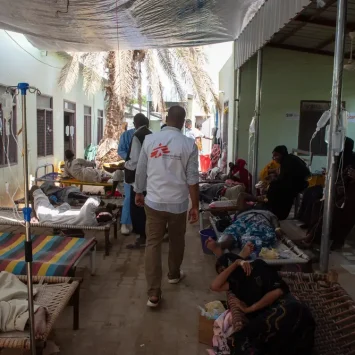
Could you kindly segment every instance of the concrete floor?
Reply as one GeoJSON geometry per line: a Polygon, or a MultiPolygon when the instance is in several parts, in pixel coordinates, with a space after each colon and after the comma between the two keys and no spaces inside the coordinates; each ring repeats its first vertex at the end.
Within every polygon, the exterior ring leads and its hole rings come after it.
{"type": "MultiPolygon", "coordinates": [[[[77,274],[85,279],[81,287],[80,305],[80,330],[73,332],[72,327],[72,310],[69,306],[56,324],[52,339],[60,348],[60,355],[83,355],[89,353],[94,354],[117,355],[195,355],[206,354],[206,346],[198,343],[198,306],[217,299],[224,299],[224,295],[212,293],[209,289],[209,284],[215,275],[214,266],[214,257],[202,254],[197,225],[188,226],[186,238],[186,251],[183,269],[188,276],[178,285],[169,285],[164,277],[163,284],[163,301],[159,310],[151,310],[146,307],[147,300],[144,273],[144,251],[127,251],[124,246],[133,240],[133,237],[120,237],[117,241],[112,239],[113,245],[110,256],[105,257],[103,250],[103,235],[97,235],[98,244],[96,276],[91,276],[88,269],[89,260],[83,260],[77,274]]],[[[353,286],[355,277],[340,266],[346,262],[343,253],[331,253],[330,266],[338,272],[342,286],[355,298],[355,290],[353,286]]],[[[302,234],[292,221],[287,221],[284,227],[292,239],[299,238],[302,234]]],[[[166,274],[168,243],[163,244],[164,273],[166,274]]],[[[1,355],[20,354],[21,352],[6,352],[1,355]]],[[[45,233],[42,229],[32,233],[45,233]]]]}
{"type": "MultiPolygon", "coordinates": [[[[205,354],[206,346],[198,344],[198,311],[197,307],[215,299],[224,299],[224,295],[213,294],[209,289],[209,285],[215,274],[214,267],[214,257],[207,256],[202,253],[197,224],[189,227],[186,237],[186,251],[183,269],[188,276],[178,285],[169,285],[164,277],[163,284],[163,302],[159,310],[151,310],[146,307],[147,298],[144,271],[144,251],[130,251],[125,249],[125,244],[133,238],[120,237],[118,242],[114,243],[110,256],[104,257],[103,249],[98,252],[96,276],[90,276],[88,270],[85,271],[80,300],[80,308],[81,323],[80,330],[75,332],[71,331],[71,308],[67,309],[56,326],[54,340],[61,350],[60,354],[65,355],[79,354],[132,355],[169,355],[205,354]]],[[[166,263],[168,250],[168,243],[163,244],[164,275],[167,273],[166,263]]],[[[102,249],[102,242],[98,247],[102,249]]]]}

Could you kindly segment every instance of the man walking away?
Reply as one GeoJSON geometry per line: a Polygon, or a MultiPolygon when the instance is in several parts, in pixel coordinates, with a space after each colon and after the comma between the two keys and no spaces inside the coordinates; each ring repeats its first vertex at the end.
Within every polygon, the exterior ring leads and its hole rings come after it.
{"type": "MultiPolygon", "coordinates": [[[[134,116],[134,124],[136,131],[133,136],[126,159],[125,168],[125,182],[131,185],[130,204],[130,213],[134,232],[139,236],[135,244],[126,245],[128,249],[138,249],[145,246],[146,242],[146,234],[145,230],[146,218],[145,212],[143,206],[137,206],[135,203],[136,194],[134,189],[136,170],[142,146],[146,136],[152,133],[148,128],[149,124],[149,120],[142,114],[140,113],[134,116]]],[[[142,191],[145,193],[145,186],[142,191]]]]}
{"type": "MultiPolygon", "coordinates": [[[[132,225],[131,217],[130,212],[130,197],[131,187],[128,183],[124,182],[124,196],[125,194],[124,201],[122,210],[121,223],[121,235],[129,235],[131,231],[132,225]]],[[[122,159],[126,160],[129,149],[133,136],[135,132],[135,128],[127,130],[121,135],[118,148],[118,154],[122,159]]],[[[113,191],[116,191],[117,185],[115,187],[115,180],[113,184],[113,191]]]]}
{"type": "Polygon", "coordinates": [[[166,229],[168,223],[169,247],[169,265],[168,283],[175,284],[180,282],[184,275],[180,268],[183,260],[185,244],[186,221],[190,195],[193,204],[188,217],[191,224],[198,221],[199,192],[198,153],[194,140],[186,137],[181,132],[186,116],[185,110],[179,106],[174,106],[169,109],[167,120],[167,126],[161,131],[146,137],[139,160],[136,173],[136,205],[141,206],[145,205],[147,220],[146,226],[147,240],[145,259],[145,268],[148,291],[148,297],[147,307],[157,307],[161,299],[162,264],[161,255],[161,246],[166,229]],[[147,183],[147,193],[145,198],[144,191],[147,183]]]}

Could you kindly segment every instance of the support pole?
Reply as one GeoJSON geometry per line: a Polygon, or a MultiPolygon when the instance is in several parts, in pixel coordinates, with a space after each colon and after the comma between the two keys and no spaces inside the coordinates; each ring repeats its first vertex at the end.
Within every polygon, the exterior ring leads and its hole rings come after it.
{"type": "Polygon", "coordinates": [[[257,182],[258,174],[258,168],[257,164],[258,156],[259,134],[259,124],[261,104],[262,77],[262,73],[263,55],[262,49],[259,49],[257,56],[257,68],[256,89],[255,112],[255,123],[254,146],[253,158],[252,181],[252,190],[254,195],[256,195],[256,188],[255,186],[257,182]]]}
{"type": "Polygon", "coordinates": [[[239,127],[240,105],[240,101],[241,79],[241,71],[242,70],[239,69],[235,70],[235,86],[234,91],[235,89],[234,102],[234,111],[233,124],[234,134],[233,145],[234,143],[233,152],[233,161],[235,161],[238,156],[239,133],[239,127]]]}
{"type": "Polygon", "coordinates": [[[337,9],[337,20],[334,59],[333,79],[331,103],[330,136],[328,147],[328,171],[326,183],[322,232],[320,256],[320,271],[324,273],[328,272],[330,241],[335,197],[335,182],[337,173],[335,156],[333,148],[333,138],[338,129],[337,123],[340,118],[341,113],[342,95],[343,64],[344,60],[345,31],[347,8],[347,0],[338,0],[337,9]]]}
{"type": "Polygon", "coordinates": [[[25,240],[25,256],[27,275],[28,303],[29,314],[30,330],[30,334],[31,354],[36,355],[35,331],[34,322],[34,305],[33,290],[32,267],[32,251],[31,230],[30,226],[31,214],[31,209],[29,206],[29,185],[28,162],[28,154],[27,131],[26,102],[26,93],[30,86],[26,83],[19,83],[18,88],[21,93],[22,107],[22,127],[23,147],[24,157],[23,161],[24,175],[24,181],[25,207],[23,210],[25,222],[26,237],[25,240]]]}

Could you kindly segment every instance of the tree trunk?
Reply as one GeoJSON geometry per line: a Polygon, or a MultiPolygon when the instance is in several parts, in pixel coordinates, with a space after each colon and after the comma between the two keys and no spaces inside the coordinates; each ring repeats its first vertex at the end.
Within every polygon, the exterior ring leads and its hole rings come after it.
{"type": "MultiPolygon", "coordinates": [[[[107,105],[106,116],[106,121],[103,139],[99,143],[96,160],[97,159],[100,163],[110,151],[113,150],[117,151],[119,139],[124,130],[124,119],[125,107],[121,105],[124,100],[119,100],[114,91],[113,87],[115,80],[116,70],[115,65],[117,52],[113,51],[110,51],[107,59],[108,77],[108,82],[105,88],[106,93],[105,100],[107,105]]],[[[116,159],[119,159],[118,154],[116,159]]]]}

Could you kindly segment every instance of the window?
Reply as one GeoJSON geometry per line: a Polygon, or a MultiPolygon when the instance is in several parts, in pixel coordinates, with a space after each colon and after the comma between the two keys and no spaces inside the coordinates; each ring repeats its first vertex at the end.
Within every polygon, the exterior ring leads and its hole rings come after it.
{"type": "MultiPolygon", "coordinates": [[[[16,106],[17,105],[13,104],[13,109],[11,117],[7,123],[3,115],[3,112],[0,103],[0,166],[6,166],[9,164],[17,164],[18,161],[16,136],[17,134],[17,121],[16,106]]],[[[0,86],[0,97],[4,94],[7,88],[0,86]]]]}
{"type": "Polygon", "coordinates": [[[52,102],[52,98],[47,96],[42,95],[38,95],[37,98],[37,157],[44,157],[52,155],[54,150],[53,143],[53,121],[52,102]]]}
{"type": "Polygon", "coordinates": [[[91,125],[92,121],[91,114],[91,107],[85,106],[84,107],[84,149],[86,149],[92,142],[91,125]]]}
{"type": "Polygon", "coordinates": [[[98,116],[97,121],[98,125],[97,132],[97,143],[99,144],[101,140],[103,137],[103,110],[98,110],[98,116]]]}
{"type": "MultiPolygon", "coordinates": [[[[330,109],[331,104],[330,101],[318,101],[301,101],[300,117],[299,126],[298,149],[306,151],[310,151],[310,141],[316,129],[317,123],[320,118],[325,111],[330,109]]],[[[325,141],[325,127],[318,132],[316,137],[312,140],[312,144],[311,148],[313,155],[318,156],[327,156],[327,145],[325,141]]],[[[345,102],[343,102],[343,107],[345,107],[345,102]]]]}

